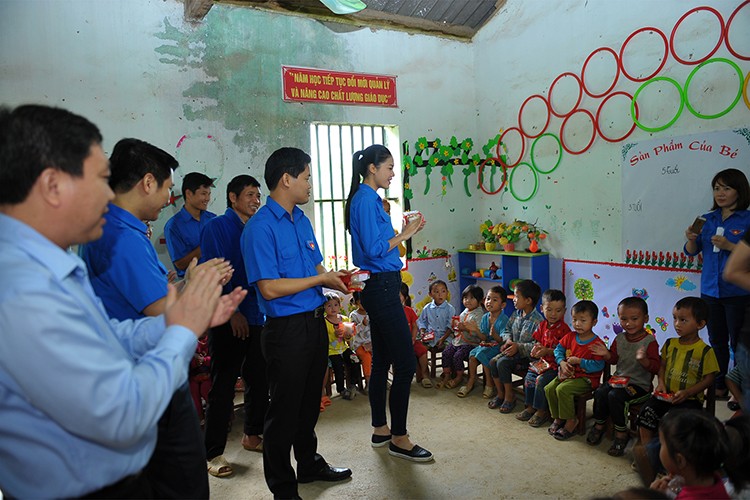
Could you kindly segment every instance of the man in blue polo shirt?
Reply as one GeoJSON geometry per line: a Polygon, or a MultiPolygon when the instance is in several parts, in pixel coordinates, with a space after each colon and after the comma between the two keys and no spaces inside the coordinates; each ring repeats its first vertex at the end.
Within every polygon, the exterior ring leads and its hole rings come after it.
{"type": "Polygon", "coordinates": [[[219,298],[219,273],[209,268],[200,269],[178,298],[173,291],[168,296],[165,316],[122,322],[111,320],[92,290],[85,265],[67,248],[100,238],[105,221],[103,217],[113,194],[108,184],[109,168],[97,127],[86,119],[59,108],[30,105],[0,110],[0,279],[0,330],[3,334],[3,347],[0,351],[0,489],[13,498],[91,497],[96,498],[146,498],[154,496],[146,474],[141,473],[152,455],[157,439],[157,424],[174,390],[187,380],[187,365],[195,350],[196,338],[211,324],[222,324],[244,297],[244,292],[219,298]]]}
{"type": "Polygon", "coordinates": [[[193,258],[201,258],[200,243],[200,232],[210,220],[217,216],[207,210],[211,197],[211,188],[214,187],[212,179],[204,174],[196,172],[190,172],[183,178],[182,191],[184,206],[165,225],[164,232],[169,253],[179,277],[183,277],[188,266],[193,258]]]}
{"type": "Polygon", "coordinates": [[[267,202],[245,226],[240,240],[249,283],[259,290],[259,305],[268,318],[261,335],[261,344],[266,362],[271,400],[265,419],[263,455],[265,480],[275,498],[299,498],[298,484],[319,480],[338,481],[351,477],[351,469],[331,467],[317,452],[317,439],[314,429],[318,419],[321,388],[327,364],[328,340],[323,308],[325,300],[322,290],[323,286],[348,293],[341,278],[345,273],[326,270],[322,265],[323,259],[309,220],[297,205],[306,204],[310,197],[310,156],[297,148],[281,148],[273,153],[266,162],[264,176],[270,195],[267,202]],[[297,476],[291,464],[290,452],[293,447],[297,464],[297,476]]]}
{"type": "Polygon", "coordinates": [[[205,443],[209,474],[222,477],[232,474],[232,467],[223,456],[227,439],[227,425],[233,406],[235,384],[238,376],[242,376],[245,385],[244,400],[245,419],[242,445],[246,450],[262,452],[263,448],[261,436],[269,398],[266,366],[261,349],[261,332],[266,319],[259,307],[255,288],[247,286],[247,277],[240,247],[240,237],[247,221],[256,214],[261,204],[260,183],[252,176],[243,174],[232,178],[227,187],[227,208],[225,213],[209,221],[201,233],[201,259],[224,258],[232,263],[235,271],[230,282],[223,289],[227,293],[239,286],[248,290],[248,295],[228,323],[211,329],[209,333],[212,386],[208,396],[208,405],[205,429],[205,443]]]}
{"type": "MultiPolygon", "coordinates": [[[[123,139],[115,145],[110,160],[111,175],[109,181],[115,196],[105,217],[107,221],[102,238],[83,247],[83,258],[89,270],[92,286],[111,316],[120,320],[135,319],[162,314],[166,303],[167,270],[159,261],[155,250],[147,236],[147,226],[143,221],[155,221],[170,197],[173,171],[179,164],[169,153],[139,139],[123,139]]],[[[159,497],[208,498],[209,490],[200,427],[187,382],[176,390],[168,407],[159,423],[159,438],[156,449],[147,470],[156,486],[156,492],[159,497]]]]}

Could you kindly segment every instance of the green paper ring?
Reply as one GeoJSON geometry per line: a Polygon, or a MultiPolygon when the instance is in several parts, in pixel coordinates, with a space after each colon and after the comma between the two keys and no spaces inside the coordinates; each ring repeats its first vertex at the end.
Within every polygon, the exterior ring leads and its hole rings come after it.
{"type": "Polygon", "coordinates": [[[631,102],[631,115],[636,125],[641,129],[647,132],[659,132],[666,129],[675,123],[680,116],[685,105],[685,94],[677,81],[667,77],[654,77],[644,82],[636,91],[631,102]],[[665,81],[674,85],[677,89],[680,96],[680,105],[678,110],[674,117],[669,122],[662,126],[653,128],[643,125],[638,119],[636,111],[636,104],[637,98],[643,89],[652,83],[657,81],[665,81]]]}
{"type": "Polygon", "coordinates": [[[684,91],[684,100],[689,111],[695,116],[702,119],[713,119],[721,117],[725,115],[734,108],[742,96],[743,92],[743,83],[744,77],[739,66],[734,62],[726,58],[716,58],[708,59],[693,69],[686,80],[684,91]],[[728,64],[736,71],[739,78],[739,86],[737,94],[734,100],[726,109],[718,113],[711,115],[704,115],[695,110],[691,105],[688,98],[688,90],[691,80],[698,70],[704,66],[714,62],[723,62],[728,64]]]}
{"type": "Polygon", "coordinates": [[[510,174],[508,183],[511,194],[517,201],[521,202],[525,202],[533,198],[537,191],[539,182],[537,172],[529,163],[525,162],[521,162],[516,167],[512,169],[510,174]],[[531,194],[526,198],[520,198],[516,193],[513,187],[513,179],[516,173],[522,165],[528,166],[533,174],[535,183],[534,188],[531,194]]]}
{"type": "Polygon", "coordinates": [[[543,133],[533,141],[531,146],[530,155],[531,165],[534,170],[541,174],[549,174],[553,172],[559,165],[561,161],[562,157],[563,151],[562,145],[559,138],[555,135],[551,133],[543,133]],[[557,141],[559,149],[559,156],[556,163],[550,170],[546,171],[540,170],[535,161],[534,154],[534,149],[538,140],[545,136],[551,136],[557,141]]]}

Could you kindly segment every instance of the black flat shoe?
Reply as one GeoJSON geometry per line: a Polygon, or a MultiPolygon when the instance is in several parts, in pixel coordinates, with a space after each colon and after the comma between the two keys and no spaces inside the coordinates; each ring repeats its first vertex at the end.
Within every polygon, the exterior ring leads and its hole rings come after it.
{"type": "Polygon", "coordinates": [[[316,481],[327,481],[332,482],[344,480],[348,478],[352,475],[352,471],[348,468],[334,467],[327,463],[326,466],[317,473],[310,476],[302,476],[298,477],[298,483],[308,483],[316,481]]]}
{"type": "Polygon", "coordinates": [[[389,445],[389,454],[396,457],[415,462],[428,462],[433,460],[434,458],[431,452],[415,444],[411,450],[406,450],[395,445],[391,442],[389,445]]]}
{"type": "Polygon", "coordinates": [[[391,438],[390,434],[385,436],[381,435],[377,435],[373,434],[371,438],[371,446],[374,448],[378,448],[382,447],[386,445],[390,442],[391,438]]]}

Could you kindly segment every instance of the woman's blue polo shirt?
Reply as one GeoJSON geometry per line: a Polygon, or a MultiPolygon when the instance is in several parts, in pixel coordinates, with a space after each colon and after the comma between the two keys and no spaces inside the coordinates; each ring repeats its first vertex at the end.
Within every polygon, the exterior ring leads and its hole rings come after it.
{"type": "Polygon", "coordinates": [[[361,184],[351,201],[350,208],[350,231],[352,238],[352,254],[353,264],[362,269],[376,273],[383,272],[400,271],[403,266],[397,246],[390,250],[388,241],[396,235],[390,218],[383,208],[382,200],[375,190],[366,184],[361,184]]]}

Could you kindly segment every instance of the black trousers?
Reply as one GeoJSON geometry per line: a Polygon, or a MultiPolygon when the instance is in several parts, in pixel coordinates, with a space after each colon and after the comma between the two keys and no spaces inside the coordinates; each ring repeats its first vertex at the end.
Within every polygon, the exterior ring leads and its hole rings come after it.
{"type": "Polygon", "coordinates": [[[138,473],[127,477],[113,484],[80,497],[86,499],[148,499],[155,498],[150,484],[146,476],[142,471],[138,473]]]}
{"type": "Polygon", "coordinates": [[[313,475],[326,466],[326,462],[317,452],[317,439],[314,428],[318,420],[323,379],[327,367],[328,337],[321,307],[315,311],[276,318],[268,318],[261,335],[261,345],[266,362],[270,393],[270,405],[265,419],[263,460],[265,478],[270,491],[277,497],[291,498],[297,496],[297,481],[289,453],[293,449],[297,465],[297,474],[301,476],[313,475]]]}
{"type": "Polygon", "coordinates": [[[357,375],[355,371],[357,368],[356,364],[351,359],[352,351],[348,348],[341,354],[336,354],[328,356],[333,370],[336,384],[337,391],[340,395],[345,388],[345,378],[348,374],[349,386],[351,389],[357,384],[357,375]]]}
{"type": "Polygon", "coordinates": [[[158,498],[209,498],[209,488],[205,454],[199,421],[187,382],[175,391],[170,403],[158,424],[158,436],[155,450],[144,471],[153,489],[154,496],[158,498]]]}
{"type": "Polygon", "coordinates": [[[210,460],[224,453],[227,439],[228,424],[234,405],[234,394],[237,377],[241,376],[245,383],[244,402],[245,419],[243,432],[248,435],[259,435],[263,433],[264,421],[269,402],[269,392],[266,371],[266,367],[261,348],[261,336],[262,326],[250,325],[250,335],[243,340],[233,336],[230,323],[209,330],[209,349],[211,357],[211,368],[212,386],[208,396],[208,406],[206,418],[205,435],[206,458],[210,460]]]}

